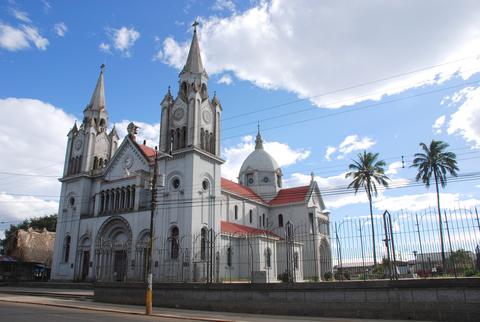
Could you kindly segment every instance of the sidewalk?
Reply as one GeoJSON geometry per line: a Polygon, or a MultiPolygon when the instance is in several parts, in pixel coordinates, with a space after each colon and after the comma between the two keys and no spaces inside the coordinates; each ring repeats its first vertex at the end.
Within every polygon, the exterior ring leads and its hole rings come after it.
{"type": "MultiPolygon", "coordinates": [[[[80,298],[93,295],[93,291],[79,290],[56,290],[52,289],[47,291],[29,288],[0,287],[0,302],[18,303],[27,304],[79,309],[101,312],[120,313],[138,315],[144,315],[146,309],[142,306],[123,305],[95,302],[87,298],[80,298]],[[81,297],[77,299],[58,298],[58,296],[70,296],[81,297]]],[[[258,315],[252,314],[202,311],[153,307],[153,316],[182,320],[191,320],[216,322],[251,321],[263,322],[310,321],[364,322],[369,320],[358,319],[292,316],[258,315]]],[[[374,320],[378,322],[398,322],[401,320],[374,320]]]]}

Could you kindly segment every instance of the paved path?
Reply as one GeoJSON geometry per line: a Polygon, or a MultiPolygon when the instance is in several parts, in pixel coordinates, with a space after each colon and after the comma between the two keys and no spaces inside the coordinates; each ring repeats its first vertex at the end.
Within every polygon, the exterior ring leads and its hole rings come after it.
{"type": "MultiPolygon", "coordinates": [[[[84,290],[65,290],[41,289],[13,288],[0,287],[0,315],[2,321],[32,321],[32,315],[27,312],[41,312],[33,319],[37,322],[48,321],[46,322],[65,321],[152,321],[195,321],[228,322],[232,321],[240,322],[244,321],[261,322],[311,321],[360,322],[365,322],[365,319],[325,318],[294,316],[263,315],[236,313],[160,308],[154,307],[154,317],[148,317],[144,315],[145,308],[141,306],[123,305],[96,302],[84,297],[90,295],[92,291],[84,290]],[[18,312],[20,319],[4,319],[3,312],[18,312]],[[68,298],[68,296],[81,296],[78,298],[68,298]],[[24,310],[21,306],[26,306],[29,308],[24,310]],[[71,312],[71,316],[65,314],[71,312]],[[121,320],[118,316],[122,316],[121,320]]],[[[400,322],[400,320],[373,320],[377,322],[400,322]]]]}

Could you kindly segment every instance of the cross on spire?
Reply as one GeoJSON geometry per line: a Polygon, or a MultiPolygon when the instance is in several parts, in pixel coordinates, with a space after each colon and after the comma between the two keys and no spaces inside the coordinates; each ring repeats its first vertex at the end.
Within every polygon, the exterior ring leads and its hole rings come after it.
{"type": "Polygon", "coordinates": [[[106,65],[102,63],[100,67],[101,71],[103,72],[103,71],[106,66],[106,65]]]}
{"type": "Polygon", "coordinates": [[[193,29],[194,27],[194,31],[195,33],[197,31],[197,27],[199,24],[197,20],[195,18],[195,20],[192,25],[193,29]]]}

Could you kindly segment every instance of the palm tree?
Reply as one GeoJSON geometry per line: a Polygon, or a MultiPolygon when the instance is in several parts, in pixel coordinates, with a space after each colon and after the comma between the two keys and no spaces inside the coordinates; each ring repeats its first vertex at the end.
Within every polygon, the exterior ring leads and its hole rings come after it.
{"type": "Polygon", "coordinates": [[[419,144],[423,151],[422,153],[417,153],[413,156],[415,157],[411,166],[418,168],[418,172],[416,176],[416,181],[422,181],[428,189],[433,174],[436,189],[438,217],[439,224],[441,248],[442,264],[444,269],[446,264],[445,254],[444,241],[440,203],[439,186],[439,181],[442,188],[445,188],[447,181],[447,172],[453,176],[457,176],[458,166],[457,168],[456,156],[454,153],[445,151],[449,145],[445,142],[432,140],[429,147],[424,143],[419,144]]]}
{"type": "Polygon", "coordinates": [[[346,173],[345,178],[353,177],[353,181],[349,184],[348,188],[354,188],[356,194],[362,186],[365,190],[369,201],[372,232],[372,243],[374,262],[375,267],[377,263],[375,245],[375,232],[373,219],[372,198],[372,194],[376,197],[378,193],[377,190],[377,184],[378,184],[384,187],[388,187],[388,182],[389,178],[385,175],[385,169],[386,163],[382,160],[378,160],[378,153],[365,152],[357,154],[358,160],[351,160],[354,162],[349,165],[350,172],[346,173]]]}

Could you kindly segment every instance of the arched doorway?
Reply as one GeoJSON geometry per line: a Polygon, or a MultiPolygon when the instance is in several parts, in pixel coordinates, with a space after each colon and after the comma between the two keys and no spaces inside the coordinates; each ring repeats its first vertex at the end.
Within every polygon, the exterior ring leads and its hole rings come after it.
{"type": "Polygon", "coordinates": [[[123,217],[115,217],[104,222],[100,228],[96,238],[96,261],[97,279],[101,281],[114,281],[119,282],[126,281],[128,276],[128,262],[130,257],[132,237],[131,227],[123,217]]]}
{"type": "Polygon", "coordinates": [[[135,276],[138,281],[146,281],[146,274],[147,262],[149,258],[148,254],[150,235],[149,229],[142,231],[139,235],[136,242],[135,249],[135,276]]]}
{"type": "Polygon", "coordinates": [[[88,280],[90,275],[91,249],[91,239],[89,235],[84,235],[80,240],[79,244],[77,248],[77,261],[76,259],[77,267],[77,280],[84,281],[88,280]]]}
{"type": "Polygon", "coordinates": [[[320,246],[320,269],[321,273],[320,276],[322,280],[325,280],[325,276],[324,278],[325,273],[333,271],[332,270],[331,249],[327,239],[323,238],[321,241],[320,246]]]}

